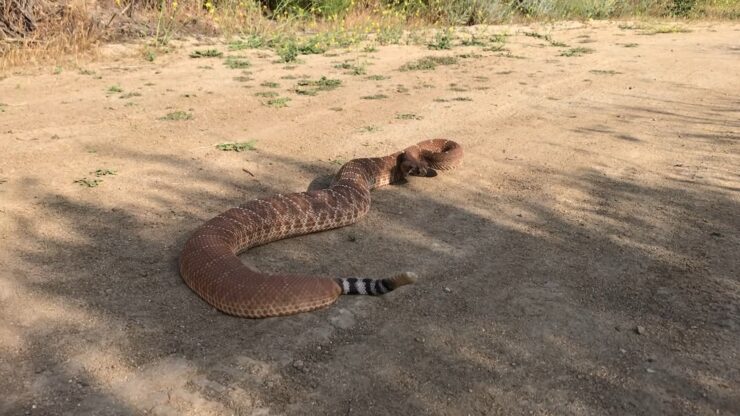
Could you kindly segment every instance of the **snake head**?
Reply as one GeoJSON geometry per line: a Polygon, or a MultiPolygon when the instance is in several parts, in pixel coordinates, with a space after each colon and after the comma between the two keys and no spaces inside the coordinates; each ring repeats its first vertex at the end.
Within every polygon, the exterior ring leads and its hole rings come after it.
{"type": "Polygon", "coordinates": [[[400,168],[404,176],[432,177],[436,176],[436,172],[431,168],[428,165],[424,160],[416,158],[411,157],[407,157],[400,163],[400,168]]]}

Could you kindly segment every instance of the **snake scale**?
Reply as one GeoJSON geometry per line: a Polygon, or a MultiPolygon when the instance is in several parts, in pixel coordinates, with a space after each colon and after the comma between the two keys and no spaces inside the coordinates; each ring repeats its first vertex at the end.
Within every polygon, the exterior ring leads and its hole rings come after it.
{"type": "Polygon", "coordinates": [[[454,168],[461,162],[463,153],[461,146],[451,140],[433,139],[421,142],[402,151],[383,157],[354,159],[344,164],[326,189],[282,195],[253,200],[223,213],[208,221],[196,230],[187,241],[179,259],[181,276],[189,287],[208,303],[224,313],[249,318],[261,318],[287,315],[310,311],[330,305],[342,294],[380,295],[414,281],[416,276],[409,272],[383,279],[336,278],[304,275],[268,274],[251,269],[238,258],[239,254],[251,248],[284,238],[345,226],[355,222],[367,213],[370,207],[370,192],[373,188],[402,181],[408,176],[434,176],[436,171],[454,168]]]}

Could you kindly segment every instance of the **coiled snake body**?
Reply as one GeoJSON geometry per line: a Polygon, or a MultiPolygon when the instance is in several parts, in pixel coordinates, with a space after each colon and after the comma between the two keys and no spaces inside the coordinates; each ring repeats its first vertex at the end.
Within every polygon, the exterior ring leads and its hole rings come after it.
{"type": "Polygon", "coordinates": [[[210,220],[196,230],[186,243],[180,257],[180,273],[187,285],[208,303],[226,314],[252,318],[288,315],[317,309],[333,304],[341,294],[381,295],[416,280],[414,273],[405,273],[384,279],[332,278],[318,276],[273,274],[260,273],[243,264],[237,255],[250,248],[284,238],[340,227],[354,223],[369,211],[370,203],[370,189],[401,181],[407,176],[433,176],[435,171],[454,168],[462,160],[462,148],[455,142],[442,139],[434,139],[421,142],[404,150],[385,157],[354,159],[342,166],[328,188],[314,191],[274,196],[250,201],[245,204],[227,211],[210,220]]]}

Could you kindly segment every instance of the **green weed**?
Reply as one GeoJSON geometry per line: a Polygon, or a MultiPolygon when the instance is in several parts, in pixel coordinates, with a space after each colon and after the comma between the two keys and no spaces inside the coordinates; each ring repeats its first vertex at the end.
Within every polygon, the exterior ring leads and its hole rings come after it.
{"type": "Polygon", "coordinates": [[[102,181],[102,179],[89,179],[85,177],[85,178],[78,179],[73,182],[78,184],[81,186],[89,188],[97,187],[102,181]]]}
{"type": "Polygon", "coordinates": [[[384,99],[388,98],[388,96],[383,94],[375,94],[373,95],[359,97],[362,99],[369,100],[377,100],[384,99]]]}
{"type": "Polygon", "coordinates": [[[397,113],[395,117],[396,119],[403,120],[421,120],[424,118],[421,116],[417,115],[413,113],[397,113]]]}
{"type": "Polygon", "coordinates": [[[437,50],[448,50],[452,48],[453,36],[452,31],[446,30],[442,31],[439,31],[435,34],[435,38],[433,42],[427,45],[428,49],[437,50]]]}
{"type": "Polygon", "coordinates": [[[176,112],[171,112],[162,117],[158,118],[161,120],[168,121],[175,121],[190,120],[194,117],[193,116],[192,114],[184,111],[174,111],[176,112]]]}
{"type": "Polygon", "coordinates": [[[457,63],[457,58],[450,56],[428,56],[412,62],[403,65],[400,69],[402,71],[427,70],[434,70],[437,66],[442,65],[451,65],[457,63]]]}
{"type": "Polygon", "coordinates": [[[252,64],[247,60],[248,59],[230,56],[225,59],[224,64],[228,67],[232,69],[241,69],[249,67],[252,64]]]}
{"type": "Polygon", "coordinates": [[[268,88],[277,88],[281,85],[279,83],[275,82],[265,81],[260,84],[260,86],[268,88]]]}
{"type": "Polygon", "coordinates": [[[123,92],[123,90],[120,86],[116,85],[115,85],[108,87],[108,93],[119,93],[123,92]]]}
{"type": "Polygon", "coordinates": [[[196,50],[190,53],[190,58],[202,58],[221,57],[223,56],[223,52],[219,51],[216,49],[208,49],[204,50],[196,50]]]}
{"type": "Polygon", "coordinates": [[[279,108],[288,107],[288,102],[292,100],[291,99],[287,97],[276,97],[278,98],[273,98],[266,101],[265,104],[268,106],[275,108],[279,108]]]}
{"type": "Polygon", "coordinates": [[[589,54],[594,52],[594,50],[590,48],[582,47],[574,47],[576,48],[572,48],[562,51],[559,56],[570,57],[577,57],[581,56],[585,54],[589,54]]]}
{"type": "Polygon", "coordinates": [[[256,150],[256,145],[255,147],[256,141],[252,140],[247,142],[240,142],[222,143],[215,146],[218,150],[225,151],[231,151],[238,152],[256,150]]]}

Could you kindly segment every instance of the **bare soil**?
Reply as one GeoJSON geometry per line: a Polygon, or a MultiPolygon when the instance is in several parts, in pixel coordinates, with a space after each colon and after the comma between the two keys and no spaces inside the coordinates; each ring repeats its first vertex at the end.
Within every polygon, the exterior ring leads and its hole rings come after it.
{"type": "Polygon", "coordinates": [[[551,27],[490,27],[491,34],[508,28],[510,56],[472,46],[434,52],[420,46],[388,46],[369,53],[359,48],[301,57],[302,63],[286,68],[270,51],[229,52],[250,58],[249,75],[223,65],[223,58],[188,58],[191,51],[211,47],[228,52],[223,42],[207,46],[185,42],[174,52],[147,63],[132,46],[111,47],[99,61],[57,71],[19,70],[0,82],[0,414],[61,415],[484,415],[497,414],[740,415],[740,24],[700,22],[689,25],[690,32],[647,35],[611,23],[561,24],[551,27]],[[185,287],[175,263],[185,238],[203,221],[243,201],[279,192],[303,191],[354,157],[385,155],[432,136],[456,139],[466,150],[462,169],[375,191],[371,214],[354,226],[274,243],[248,252],[242,258],[262,270],[379,278],[406,269],[420,273],[421,281],[382,298],[343,297],[331,308],[290,317],[253,321],[218,313],[185,287]],[[295,84],[303,76],[341,79],[341,87],[312,96],[295,94],[295,84]],[[426,71],[398,71],[416,57],[461,55],[458,63],[426,71]],[[550,33],[553,40],[594,50],[582,56],[559,56],[565,49],[522,32],[550,33]],[[215,144],[255,140],[256,151],[218,151],[215,144]],[[366,75],[352,75],[334,66],[346,60],[366,62],[366,75]],[[292,98],[283,109],[266,106],[262,90],[292,98]],[[193,115],[190,120],[161,120],[176,110],[193,115]],[[278,88],[261,87],[262,82],[279,82],[278,88]],[[367,75],[384,75],[390,79],[372,81],[367,75]],[[115,171],[97,178],[96,169],[115,171]],[[386,99],[362,99],[379,93],[386,99]]]}

